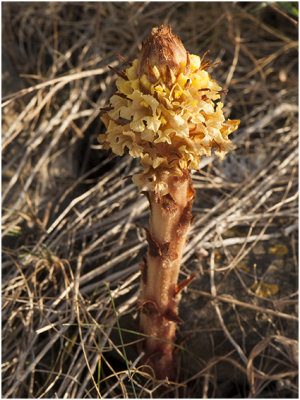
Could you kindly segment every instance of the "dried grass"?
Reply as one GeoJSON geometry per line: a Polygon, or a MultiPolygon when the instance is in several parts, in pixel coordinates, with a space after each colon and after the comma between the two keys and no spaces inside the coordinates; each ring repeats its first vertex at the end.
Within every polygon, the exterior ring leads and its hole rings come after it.
{"type": "Polygon", "coordinates": [[[166,2],[26,3],[2,3],[3,35],[3,87],[2,120],[3,189],[2,334],[2,392],[4,397],[59,398],[204,397],[297,397],[297,306],[298,214],[297,39],[296,10],[288,10],[280,3],[199,3],[166,2]],[[202,170],[192,175],[197,193],[194,210],[195,220],[184,256],[182,279],[195,272],[196,278],[182,296],[180,311],[185,322],[178,332],[177,351],[181,383],[155,382],[150,371],[143,372],[139,363],[142,355],[136,350],[143,337],[138,333],[139,263],[147,247],[142,227],[147,224],[148,214],[147,202],[127,177],[139,169],[138,163],[127,156],[110,159],[95,139],[104,129],[99,118],[101,107],[106,106],[113,91],[115,78],[107,66],[123,68],[117,53],[132,61],[151,27],[164,23],[171,25],[191,53],[202,54],[210,48],[210,58],[223,63],[212,72],[229,92],[226,98],[226,112],[229,117],[242,119],[240,128],[233,138],[237,148],[221,163],[214,158],[202,159],[202,170]]]}

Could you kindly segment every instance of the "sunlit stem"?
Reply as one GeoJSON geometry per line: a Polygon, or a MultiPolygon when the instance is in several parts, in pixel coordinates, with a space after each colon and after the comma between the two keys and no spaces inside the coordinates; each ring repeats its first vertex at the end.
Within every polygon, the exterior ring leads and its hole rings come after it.
{"type": "Polygon", "coordinates": [[[144,348],[147,363],[154,368],[157,378],[174,378],[176,372],[173,360],[174,344],[177,325],[180,321],[177,308],[178,297],[176,293],[179,272],[184,248],[187,240],[187,235],[192,217],[191,211],[194,193],[188,171],[184,171],[183,176],[179,177],[170,176],[166,178],[169,189],[169,193],[163,196],[153,192],[148,193],[151,211],[150,224],[150,229],[147,233],[149,245],[147,259],[142,268],[142,302],[141,325],[142,332],[155,338],[159,338],[164,340],[158,340],[150,338],[145,339],[144,348]]]}

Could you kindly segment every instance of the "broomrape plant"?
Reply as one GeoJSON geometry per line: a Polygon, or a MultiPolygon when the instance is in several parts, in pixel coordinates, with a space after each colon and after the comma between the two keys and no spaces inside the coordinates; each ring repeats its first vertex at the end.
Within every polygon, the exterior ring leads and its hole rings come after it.
{"type": "Polygon", "coordinates": [[[117,155],[122,156],[127,150],[132,157],[140,159],[143,168],[142,172],[133,176],[133,180],[148,198],[150,206],[150,228],[146,229],[148,245],[147,257],[141,265],[141,331],[147,336],[144,341],[145,362],[153,368],[158,379],[168,378],[175,379],[176,369],[173,360],[173,350],[177,324],[180,320],[177,305],[181,290],[191,279],[186,280],[178,284],[178,277],[183,252],[192,218],[192,205],[195,194],[189,170],[199,170],[199,162],[203,155],[210,156],[213,148],[220,159],[234,147],[227,136],[238,128],[239,120],[225,120],[222,109],[223,105],[219,100],[222,89],[210,76],[206,70],[211,66],[208,61],[204,62],[202,58],[188,53],[179,38],[172,33],[170,27],[160,26],[153,29],[143,44],[140,55],[133,63],[126,62],[129,66],[126,70],[121,72],[114,70],[118,76],[116,83],[118,91],[110,98],[110,105],[102,117],[107,133],[99,135],[99,140],[104,149],[110,149],[117,155]]]}

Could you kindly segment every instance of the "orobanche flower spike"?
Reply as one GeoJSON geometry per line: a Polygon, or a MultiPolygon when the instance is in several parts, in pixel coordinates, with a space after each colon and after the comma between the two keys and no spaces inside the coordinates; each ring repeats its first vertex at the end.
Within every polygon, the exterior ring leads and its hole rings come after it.
{"type": "Polygon", "coordinates": [[[122,156],[127,150],[133,158],[140,158],[143,169],[141,173],[133,176],[133,180],[139,187],[144,189],[150,204],[150,228],[147,232],[148,248],[147,258],[141,267],[142,283],[141,306],[141,331],[148,336],[144,340],[145,363],[153,368],[157,378],[175,378],[176,370],[173,360],[174,343],[177,324],[180,320],[177,308],[179,293],[186,282],[177,284],[181,260],[192,216],[191,210],[194,196],[194,192],[189,170],[199,170],[199,162],[203,155],[210,156],[213,148],[220,159],[234,147],[228,138],[229,134],[237,129],[239,120],[225,120],[222,110],[223,104],[219,101],[222,89],[210,76],[206,70],[210,65],[199,57],[188,53],[179,38],[172,33],[170,27],[160,26],[153,29],[143,45],[139,58],[130,63],[125,72],[118,72],[117,91],[110,99],[110,107],[102,117],[107,133],[99,135],[99,140],[104,149],[110,149],[117,155],[122,156]]]}

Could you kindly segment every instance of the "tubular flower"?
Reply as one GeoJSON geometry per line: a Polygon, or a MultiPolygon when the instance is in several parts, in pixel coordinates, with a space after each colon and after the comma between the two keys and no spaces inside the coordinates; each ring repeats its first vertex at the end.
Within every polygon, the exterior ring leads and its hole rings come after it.
{"type": "Polygon", "coordinates": [[[134,182],[140,187],[145,186],[148,190],[163,194],[168,193],[168,189],[165,178],[166,174],[181,176],[184,170],[199,170],[199,162],[203,155],[210,156],[213,147],[217,156],[222,159],[226,153],[234,147],[228,137],[239,126],[239,120],[225,120],[222,109],[223,105],[219,100],[222,89],[211,77],[206,70],[209,66],[207,62],[203,62],[199,56],[190,54],[184,48],[179,38],[172,34],[170,27],[160,27],[153,29],[150,35],[144,44],[139,58],[134,60],[131,66],[119,76],[116,82],[118,91],[113,95],[110,101],[110,110],[101,117],[107,129],[105,134],[99,135],[99,141],[104,144],[104,149],[111,149],[114,154],[121,156],[127,149],[132,157],[140,158],[143,169],[141,173],[133,176],[134,182]]]}

